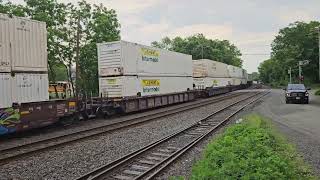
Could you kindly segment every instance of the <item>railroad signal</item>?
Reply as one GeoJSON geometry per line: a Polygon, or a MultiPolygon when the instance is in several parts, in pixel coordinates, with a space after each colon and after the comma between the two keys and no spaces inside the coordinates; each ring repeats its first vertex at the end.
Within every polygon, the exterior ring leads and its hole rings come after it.
{"type": "Polygon", "coordinates": [[[300,78],[299,78],[301,82],[304,81],[304,76],[300,76],[300,78]]]}

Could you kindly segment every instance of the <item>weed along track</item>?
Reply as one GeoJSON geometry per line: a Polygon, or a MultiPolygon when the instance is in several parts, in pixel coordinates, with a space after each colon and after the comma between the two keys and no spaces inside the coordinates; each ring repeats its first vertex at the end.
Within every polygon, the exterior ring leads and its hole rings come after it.
{"type": "Polygon", "coordinates": [[[257,92],[253,94],[249,94],[232,103],[225,106],[194,123],[185,128],[157,141],[150,144],[138,150],[120,158],[93,171],[78,178],[78,180],[93,179],[117,179],[121,180],[134,179],[151,179],[157,176],[157,175],[174,161],[209,134],[221,126],[232,117],[247,106],[253,103],[270,92],[264,91],[261,92],[257,92]]]}
{"type": "Polygon", "coordinates": [[[187,104],[183,104],[175,106],[170,107],[170,109],[165,109],[155,112],[145,112],[140,115],[133,118],[120,121],[114,123],[87,129],[75,132],[46,139],[36,141],[25,144],[21,144],[13,147],[2,149],[0,151],[2,155],[0,158],[1,164],[5,164],[5,163],[41,152],[55,148],[59,146],[65,145],[83,140],[107,133],[134,126],[152,121],[161,118],[179,113],[211,104],[222,102],[229,99],[234,98],[238,98],[243,96],[247,96],[248,93],[241,92],[230,94],[194,102],[187,104]]]}

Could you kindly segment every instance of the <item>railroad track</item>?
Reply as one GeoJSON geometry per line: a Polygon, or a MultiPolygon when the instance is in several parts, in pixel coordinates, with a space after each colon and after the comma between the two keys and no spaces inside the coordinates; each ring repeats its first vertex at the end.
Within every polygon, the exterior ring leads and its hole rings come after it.
{"type": "Polygon", "coordinates": [[[162,111],[154,113],[147,114],[111,124],[109,124],[80,131],[54,137],[49,139],[45,139],[4,149],[0,149],[0,164],[5,164],[13,160],[21,158],[50,149],[54,148],[82,140],[89,138],[106,133],[121,129],[126,128],[160,118],[172,115],[179,113],[211,104],[221,102],[221,101],[247,94],[248,93],[234,93],[206,100],[198,101],[191,104],[181,105],[179,107],[170,109],[165,112],[162,111]]]}
{"type": "Polygon", "coordinates": [[[200,141],[222,125],[241,110],[269,93],[270,92],[260,92],[242,99],[224,107],[216,111],[195,123],[164,138],[150,144],[140,149],[88,173],[77,179],[78,180],[95,179],[115,179],[119,180],[144,179],[151,179],[155,177],[173,162],[200,141]]]}

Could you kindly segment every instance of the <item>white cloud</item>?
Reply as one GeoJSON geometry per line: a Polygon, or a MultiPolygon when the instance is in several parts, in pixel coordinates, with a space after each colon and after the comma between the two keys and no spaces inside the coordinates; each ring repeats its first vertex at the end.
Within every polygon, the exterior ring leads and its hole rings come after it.
{"type": "MultiPolygon", "coordinates": [[[[285,0],[281,1],[277,0],[262,1],[244,0],[235,1],[229,0],[224,1],[218,0],[187,0],[189,1],[178,0],[87,0],[87,2],[97,4],[101,3],[107,7],[116,10],[121,26],[121,35],[122,39],[148,45],[153,41],[157,41],[166,36],[172,37],[179,36],[184,37],[200,33],[211,39],[227,39],[239,47],[242,53],[249,54],[270,54],[270,45],[275,36],[280,29],[295,21],[301,21],[320,20],[319,8],[320,0],[309,0],[306,2],[299,0],[285,0]]],[[[243,55],[244,66],[249,72],[256,71],[260,62],[269,58],[269,55],[243,55]]],[[[57,0],[60,2],[70,2],[75,3],[79,0],[57,0]]],[[[15,3],[20,3],[24,0],[10,0],[15,3]]]]}
{"type": "Polygon", "coordinates": [[[232,37],[233,29],[231,25],[225,25],[205,24],[192,24],[194,25],[182,26],[184,27],[179,27],[172,29],[169,35],[167,35],[171,37],[180,36],[184,37],[189,36],[196,34],[202,33],[203,34],[207,37],[213,39],[227,39],[231,37],[232,37]]]}
{"type": "Polygon", "coordinates": [[[283,10],[279,13],[279,17],[281,21],[287,24],[292,23],[298,21],[310,21],[315,19],[313,15],[307,11],[296,9],[285,9],[287,10],[283,10]]]}
{"type": "MultiPolygon", "coordinates": [[[[138,13],[142,10],[146,9],[146,8],[154,6],[161,2],[161,0],[85,0],[89,3],[96,4],[102,4],[109,8],[115,9],[116,11],[124,13],[138,13]]],[[[65,3],[69,2],[74,3],[76,3],[80,0],[57,0],[60,2],[65,2],[65,3]]]]}

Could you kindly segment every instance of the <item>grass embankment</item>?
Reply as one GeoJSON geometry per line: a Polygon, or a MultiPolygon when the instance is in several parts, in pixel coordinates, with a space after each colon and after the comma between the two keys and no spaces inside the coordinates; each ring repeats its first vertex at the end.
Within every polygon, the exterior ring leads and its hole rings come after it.
{"type": "Polygon", "coordinates": [[[315,95],[320,96],[320,84],[313,84],[307,87],[310,87],[311,89],[315,89],[315,95]]]}
{"type": "Polygon", "coordinates": [[[227,129],[225,133],[210,143],[206,148],[204,155],[204,157],[193,166],[192,175],[191,179],[199,180],[224,179],[317,179],[312,174],[309,166],[305,165],[293,146],[287,142],[283,136],[276,132],[269,121],[257,115],[248,115],[242,123],[233,126],[227,129]]]}

